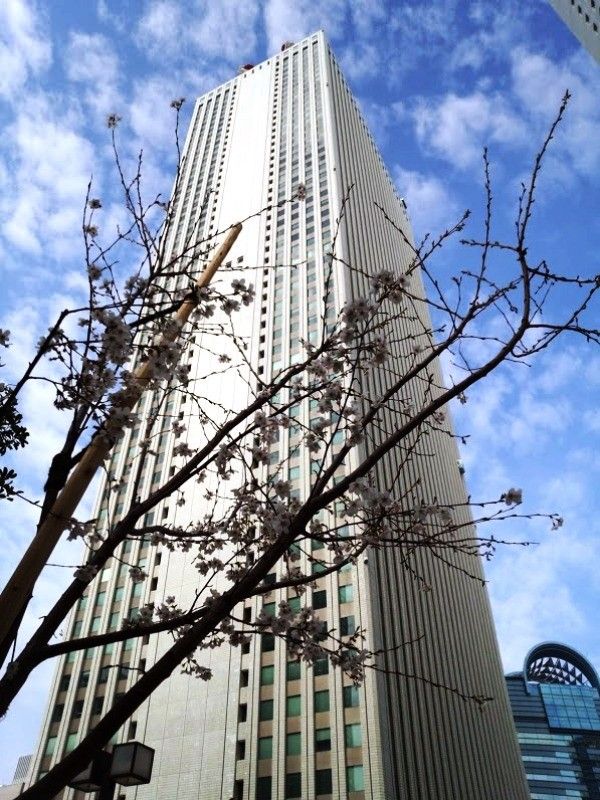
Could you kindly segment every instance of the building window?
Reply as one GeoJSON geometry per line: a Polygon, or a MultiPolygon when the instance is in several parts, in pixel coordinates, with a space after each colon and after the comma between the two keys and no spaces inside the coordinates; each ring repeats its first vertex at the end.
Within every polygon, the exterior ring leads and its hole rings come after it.
{"type": "Polygon", "coordinates": [[[102,713],[104,700],[104,696],[95,696],[92,702],[92,716],[98,715],[102,713]]]}
{"type": "Polygon", "coordinates": [[[106,666],[101,668],[99,675],[98,681],[101,685],[102,684],[107,682],[109,677],[109,668],[110,667],[106,666]]]}
{"type": "Polygon", "coordinates": [[[236,760],[244,760],[246,756],[246,744],[245,740],[238,740],[236,744],[236,760]]]}
{"type": "Polygon", "coordinates": [[[302,796],[301,789],[301,773],[290,773],[285,776],[285,798],[299,798],[302,796]]]}
{"type": "Polygon", "coordinates": [[[44,751],[44,756],[50,756],[54,754],[56,750],[57,737],[49,737],[47,741],[45,750],[44,751]]]}
{"type": "Polygon", "coordinates": [[[267,666],[263,666],[260,671],[260,685],[272,685],[274,682],[274,666],[271,665],[267,666]]]}
{"type": "Polygon", "coordinates": [[[78,684],[79,688],[85,688],[88,686],[89,682],[90,672],[88,671],[82,671],[80,675],[78,684]]]}
{"type": "Polygon", "coordinates": [[[329,727],[326,728],[320,728],[315,731],[315,750],[318,752],[331,751],[331,731],[329,727]]]}
{"type": "Polygon", "coordinates": [[[247,719],[247,703],[243,703],[239,705],[238,718],[238,722],[245,722],[247,719]]]}
{"type": "Polygon", "coordinates": [[[343,704],[345,708],[355,707],[359,707],[359,691],[357,687],[353,686],[347,686],[343,688],[343,704]]]}
{"type": "Polygon", "coordinates": [[[62,718],[64,711],[64,704],[57,704],[54,708],[52,713],[51,722],[54,723],[60,722],[62,718]]]}
{"type": "Polygon", "coordinates": [[[261,701],[259,705],[259,720],[264,721],[273,720],[273,699],[261,701]]]}
{"type": "Polygon", "coordinates": [[[260,737],[258,740],[258,758],[259,760],[272,758],[273,742],[273,737],[269,736],[265,737],[260,737]]]}
{"type": "Polygon", "coordinates": [[[77,743],[77,733],[70,733],[67,738],[65,746],[65,753],[69,753],[76,747],[77,743]]]}
{"type": "Polygon", "coordinates": [[[330,707],[329,692],[328,690],[324,690],[315,692],[314,697],[314,708],[316,713],[329,711],[330,707]]]}
{"type": "Polygon", "coordinates": [[[256,790],[256,800],[271,800],[272,796],[272,778],[269,776],[257,777],[256,790]]]}
{"type": "Polygon", "coordinates": [[[76,700],[73,705],[72,716],[73,719],[80,719],[82,715],[84,702],[83,700],[76,700]]]}
{"type": "Polygon", "coordinates": [[[339,600],[340,604],[353,601],[353,584],[347,584],[339,587],[339,600]]]}
{"type": "Polygon", "coordinates": [[[358,747],[362,745],[362,731],[360,723],[355,723],[345,725],[345,744],[346,748],[358,747]]]}
{"type": "Polygon", "coordinates": [[[315,790],[317,795],[324,794],[332,794],[332,773],[331,769],[322,769],[320,770],[316,770],[315,775],[315,790]]]}
{"type": "Polygon", "coordinates": [[[313,664],[314,675],[324,675],[328,674],[329,670],[329,660],[326,656],[325,658],[317,659],[313,664]]]}
{"type": "Polygon", "coordinates": [[[300,661],[288,661],[286,668],[286,676],[288,681],[300,679],[301,675],[301,665],[300,661]]]}
{"type": "Polygon", "coordinates": [[[59,691],[65,691],[68,689],[70,682],[71,675],[70,674],[66,674],[61,677],[61,679],[59,685],[59,691]]]}
{"type": "Polygon", "coordinates": [[[313,593],[313,600],[312,605],[314,609],[319,609],[326,608],[327,604],[327,594],[326,590],[320,590],[313,593]]]}
{"type": "Polygon", "coordinates": [[[301,755],[301,733],[297,732],[287,734],[286,739],[286,755],[291,756],[301,755]]]}
{"type": "Polygon", "coordinates": [[[286,698],[286,713],[288,717],[300,716],[301,712],[301,695],[294,695],[286,698]]]}
{"type": "Polygon", "coordinates": [[[247,669],[242,669],[241,672],[240,679],[240,683],[241,687],[247,687],[249,683],[249,670],[247,669]]]}
{"type": "Polygon", "coordinates": [[[347,766],[346,773],[347,787],[349,792],[360,791],[364,791],[364,784],[363,765],[347,766]]]}
{"type": "Polygon", "coordinates": [[[356,629],[355,624],[354,616],[340,617],[340,635],[345,636],[349,636],[353,635],[356,629]]]}
{"type": "Polygon", "coordinates": [[[263,634],[261,637],[261,642],[262,652],[269,652],[274,651],[275,647],[275,638],[273,634],[263,634]]]}

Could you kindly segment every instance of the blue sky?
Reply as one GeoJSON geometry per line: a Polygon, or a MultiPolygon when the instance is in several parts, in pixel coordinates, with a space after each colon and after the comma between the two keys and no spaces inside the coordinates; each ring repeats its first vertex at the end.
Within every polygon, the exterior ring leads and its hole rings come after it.
{"type": "MultiPolygon", "coordinates": [[[[44,3],[5,0],[0,5],[0,181],[4,189],[0,198],[0,327],[13,329],[15,345],[8,360],[10,371],[24,363],[36,338],[81,287],[82,249],[79,230],[84,193],[91,174],[104,201],[104,229],[118,222],[121,214],[112,184],[105,115],[116,110],[123,118],[120,130],[126,159],[144,147],[146,188],[168,194],[173,170],[172,98],[201,94],[234,75],[239,64],[267,59],[286,39],[294,40],[321,27],[327,32],[400,191],[406,198],[417,235],[441,229],[464,209],[482,207],[481,149],[488,144],[493,165],[499,235],[509,230],[514,217],[517,188],[566,87],[574,94],[567,118],[557,136],[541,184],[531,242],[532,254],[547,258],[557,269],[598,275],[600,145],[600,70],[543,0],[417,0],[387,4],[376,0],[240,0],[145,0],[98,0],[44,3]]],[[[503,369],[471,394],[468,404],[455,410],[456,428],[470,436],[463,455],[472,496],[492,500],[511,485],[523,488],[526,511],[556,511],[565,517],[565,527],[551,535],[548,523],[507,525],[493,533],[539,541],[534,548],[502,548],[487,570],[505,668],[518,669],[528,648],[544,639],[560,639],[580,649],[600,668],[600,637],[596,620],[600,597],[598,561],[600,449],[600,353],[572,337],[561,342],[530,367],[503,369]]],[[[51,672],[41,668],[0,726],[0,782],[10,780],[18,756],[33,749],[51,672]]],[[[43,481],[43,466],[60,436],[60,422],[47,408],[48,390],[39,383],[24,397],[23,410],[32,430],[32,444],[19,458],[23,484],[34,495],[43,481]]],[[[4,579],[31,534],[33,515],[22,503],[1,508],[2,561],[0,575],[4,579]]],[[[43,612],[65,578],[65,569],[49,568],[38,589],[27,627],[43,612]]],[[[451,246],[441,257],[442,270],[460,266],[463,255],[451,246]]],[[[55,560],[73,564],[78,555],[64,545],[55,560]]],[[[193,103],[188,102],[184,115],[186,125],[193,103]]]]}

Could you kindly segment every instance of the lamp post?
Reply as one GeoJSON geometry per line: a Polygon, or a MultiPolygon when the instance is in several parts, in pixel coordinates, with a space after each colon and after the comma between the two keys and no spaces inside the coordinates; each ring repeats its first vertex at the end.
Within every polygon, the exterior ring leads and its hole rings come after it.
{"type": "Polygon", "coordinates": [[[85,793],[98,792],[97,800],[113,800],[116,783],[127,787],[150,783],[154,757],[154,749],[135,741],[115,745],[111,753],[104,751],[100,751],[89,765],[69,783],[69,787],[85,793]]]}

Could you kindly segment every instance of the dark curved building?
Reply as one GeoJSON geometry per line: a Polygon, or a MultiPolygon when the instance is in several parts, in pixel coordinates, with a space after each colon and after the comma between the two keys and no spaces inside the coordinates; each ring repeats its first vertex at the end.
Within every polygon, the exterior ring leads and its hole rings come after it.
{"type": "Polygon", "coordinates": [[[506,680],[532,800],[551,800],[555,798],[579,798],[583,800],[600,800],[600,680],[596,671],[587,659],[575,650],[561,643],[544,642],[531,649],[525,659],[523,671],[507,675],[506,680]]]}

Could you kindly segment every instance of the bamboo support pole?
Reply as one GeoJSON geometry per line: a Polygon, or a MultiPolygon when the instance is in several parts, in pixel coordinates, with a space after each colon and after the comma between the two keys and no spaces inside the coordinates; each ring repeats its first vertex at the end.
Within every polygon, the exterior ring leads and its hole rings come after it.
{"type": "MultiPolygon", "coordinates": [[[[72,517],[80,501],[102,463],[113,448],[116,438],[123,433],[121,429],[115,438],[96,434],[72,471],[48,515],[38,528],[32,541],[0,595],[0,651],[8,652],[6,639],[14,630],[27,605],[35,584],[59,539],[72,517]]],[[[123,409],[132,410],[143,394],[152,376],[153,361],[151,356],[134,371],[132,381],[119,400],[119,412],[123,409]]],[[[224,241],[196,282],[197,290],[208,285],[243,228],[240,222],[231,227],[224,241]]],[[[169,335],[161,340],[175,341],[199,301],[195,294],[186,298],[172,317],[177,324],[169,335]]]]}

